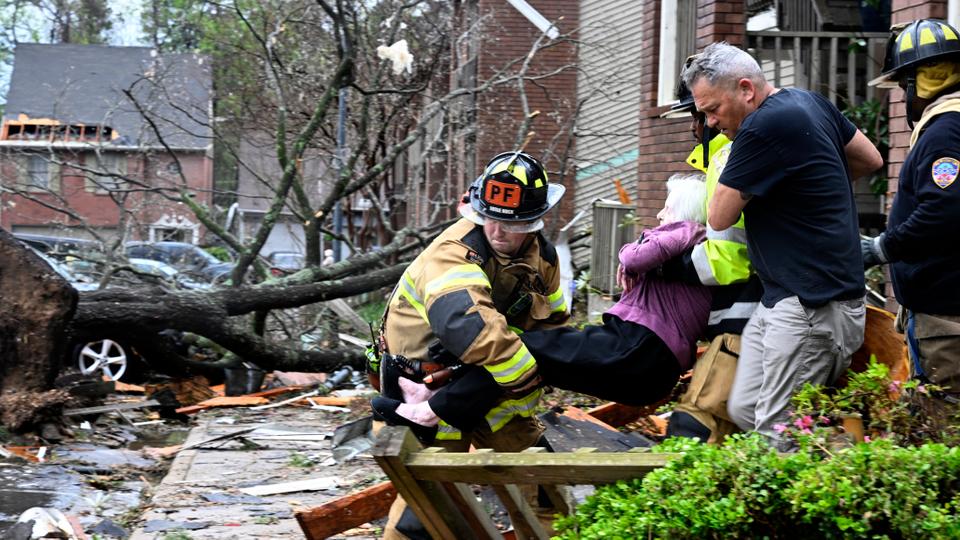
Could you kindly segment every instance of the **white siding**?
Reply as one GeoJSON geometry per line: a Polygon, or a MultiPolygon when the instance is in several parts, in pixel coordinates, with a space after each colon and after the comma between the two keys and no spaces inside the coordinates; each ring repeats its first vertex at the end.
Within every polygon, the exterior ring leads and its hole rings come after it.
{"type": "MultiPolygon", "coordinates": [[[[585,101],[577,125],[576,151],[577,155],[576,196],[575,201],[576,211],[584,210],[588,213],[576,224],[576,229],[588,228],[592,222],[591,203],[598,198],[618,200],[614,179],[619,179],[635,203],[637,167],[642,43],[641,38],[641,19],[644,2],[633,0],[582,0],[581,5],[581,44],[579,63],[582,71],[578,77],[578,101],[585,101]]],[[[581,249],[573,252],[574,262],[579,266],[589,263],[589,250],[581,249]]]]}

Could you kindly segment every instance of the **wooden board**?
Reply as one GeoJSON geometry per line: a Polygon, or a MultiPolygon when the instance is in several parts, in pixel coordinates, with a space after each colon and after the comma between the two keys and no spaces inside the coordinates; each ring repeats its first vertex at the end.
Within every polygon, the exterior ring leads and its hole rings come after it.
{"type": "Polygon", "coordinates": [[[295,517],[308,540],[320,540],[387,515],[390,507],[397,496],[397,491],[389,480],[355,493],[345,496],[308,510],[295,512],[295,517]]]}
{"type": "Polygon", "coordinates": [[[176,409],[176,412],[180,414],[192,414],[208,408],[221,407],[251,406],[267,404],[268,400],[262,397],[246,396],[219,396],[201,402],[197,404],[176,409]]]}

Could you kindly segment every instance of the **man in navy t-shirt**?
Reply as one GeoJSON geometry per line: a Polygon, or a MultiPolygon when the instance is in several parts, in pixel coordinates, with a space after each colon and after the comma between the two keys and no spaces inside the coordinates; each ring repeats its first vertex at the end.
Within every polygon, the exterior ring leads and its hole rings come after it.
{"type": "Polygon", "coordinates": [[[857,220],[851,180],[879,168],[883,162],[876,148],[825,98],[801,89],[776,89],[766,81],[758,64],[749,54],[724,42],[711,45],[683,72],[684,81],[692,90],[698,110],[706,114],[708,124],[734,140],[731,154],[709,206],[709,226],[717,231],[731,227],[743,211],[750,257],[765,288],[761,303],[743,331],[741,355],[727,409],[731,417],[743,430],[756,430],[770,437],[783,450],[791,444],[781,439],[776,425],[788,423],[790,397],[805,383],[828,384],[848,367],[851,354],[862,344],[865,312],[863,297],[865,290],[857,220]]]}

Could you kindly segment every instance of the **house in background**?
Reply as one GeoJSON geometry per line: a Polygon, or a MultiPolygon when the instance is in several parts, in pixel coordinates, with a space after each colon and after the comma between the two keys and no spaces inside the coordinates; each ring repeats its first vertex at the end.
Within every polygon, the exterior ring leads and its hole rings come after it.
{"type": "Polygon", "coordinates": [[[0,223],[8,231],[86,237],[94,231],[106,238],[125,236],[130,239],[202,242],[205,230],[180,198],[188,196],[200,204],[210,206],[212,199],[212,71],[207,57],[193,54],[158,54],[151,48],[61,44],[18,44],[15,51],[14,66],[0,133],[0,223]]]}
{"type": "MultiPolygon", "coordinates": [[[[242,242],[248,242],[258,231],[275,195],[277,179],[281,177],[283,172],[277,161],[274,134],[251,129],[246,132],[237,149],[238,159],[243,164],[237,171],[236,201],[228,209],[226,227],[242,242]]],[[[287,252],[306,253],[304,228],[302,224],[310,218],[301,214],[301,210],[295,206],[296,197],[289,197],[260,252],[264,257],[276,252],[287,252]]],[[[298,164],[299,172],[303,179],[305,195],[315,207],[322,198],[328,196],[330,188],[327,182],[321,182],[331,171],[327,160],[321,157],[316,149],[308,149],[298,164]]],[[[320,253],[327,247],[322,234],[320,253]]]]}

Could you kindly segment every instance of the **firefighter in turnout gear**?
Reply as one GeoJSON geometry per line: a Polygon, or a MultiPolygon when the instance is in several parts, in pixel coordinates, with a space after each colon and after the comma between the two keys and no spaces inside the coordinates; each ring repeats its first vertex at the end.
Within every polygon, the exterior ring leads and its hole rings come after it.
{"type": "MultiPolygon", "coordinates": [[[[389,300],[382,330],[381,391],[387,399],[374,398],[374,413],[391,423],[410,425],[403,417],[405,402],[397,406],[395,400],[415,400],[429,369],[422,366],[460,362],[487,370],[505,395],[486,415],[486,424],[466,433],[441,421],[434,429],[414,430],[421,440],[454,451],[467,451],[471,445],[502,451],[520,451],[538,443],[544,429],[533,413],[542,393],[536,360],[518,337],[518,332],[564,325],[570,316],[560,285],[560,271],[555,249],[539,232],[543,227],[542,217],[561,200],[565,187],[548,182],[547,174],[539,160],[520,151],[502,153],[493,158],[468,190],[468,201],[460,206],[461,219],[438,236],[407,268],[389,300]],[[448,360],[435,358],[439,349],[448,360]]],[[[401,501],[392,510],[385,538],[418,538],[416,518],[401,501]]]]}
{"type": "Polygon", "coordinates": [[[891,207],[885,232],[874,238],[864,238],[860,244],[865,267],[889,263],[895,296],[901,307],[897,322],[905,332],[915,375],[944,388],[939,405],[947,413],[960,401],[960,249],[954,233],[960,226],[960,142],[960,31],[943,21],[925,18],[894,30],[888,43],[883,74],[870,85],[896,82],[905,90],[908,121],[913,130],[909,150],[899,174],[899,187],[891,207]]]}
{"type": "MultiPolygon", "coordinates": [[[[664,276],[690,283],[710,286],[712,294],[711,309],[706,332],[711,345],[694,366],[693,378],[678,407],[672,412],[668,435],[688,436],[718,442],[726,435],[737,430],[727,415],[726,403],[735,370],[739,347],[739,335],[758,304],[763,287],[752,269],[747,250],[743,215],[731,229],[718,232],[707,226],[706,239],[691,250],[663,267],[664,276]]],[[[691,132],[699,142],[687,159],[689,166],[706,173],[707,206],[730,154],[732,143],[724,134],[714,132],[705,122],[705,115],[696,109],[693,95],[681,79],[677,89],[677,102],[661,117],[672,118],[691,115],[691,132]]],[[[696,55],[687,60],[687,66],[696,55]]]]}

